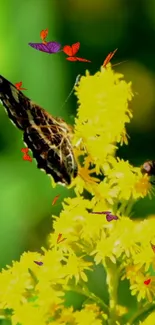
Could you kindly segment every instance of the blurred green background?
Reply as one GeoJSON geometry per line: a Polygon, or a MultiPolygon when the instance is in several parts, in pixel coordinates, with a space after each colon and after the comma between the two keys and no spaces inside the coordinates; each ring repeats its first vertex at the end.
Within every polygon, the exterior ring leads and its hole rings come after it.
{"type": "MultiPolygon", "coordinates": [[[[114,67],[115,71],[123,73],[127,81],[132,81],[135,96],[130,106],[135,114],[131,123],[127,128],[130,138],[129,145],[120,149],[119,154],[122,158],[127,159],[136,166],[140,165],[147,159],[155,159],[155,20],[155,0],[134,0],[130,1],[116,0],[36,0],[19,1],[0,0],[0,70],[2,75],[13,83],[23,81],[23,87],[28,89],[25,94],[55,116],[60,116],[73,125],[77,107],[76,98],[73,94],[63,108],[61,107],[72,88],[77,74],[85,74],[85,70],[89,69],[92,74],[99,69],[108,53],[118,47],[118,50],[111,62],[116,64],[122,61],[127,61],[114,67]],[[72,44],[79,41],[81,45],[79,56],[90,59],[93,63],[70,62],[65,59],[65,53],[50,55],[35,50],[28,45],[29,42],[40,42],[40,30],[49,28],[48,41],[56,40],[63,45],[72,44]]],[[[36,168],[36,162],[29,163],[22,160],[21,148],[23,148],[22,133],[11,124],[2,106],[0,106],[0,267],[11,263],[12,259],[19,259],[20,254],[25,250],[37,250],[42,245],[46,245],[46,238],[52,227],[51,213],[58,214],[61,209],[61,201],[72,193],[69,190],[58,185],[53,190],[49,177],[36,168]],[[57,194],[61,194],[60,203],[52,208],[52,200],[57,194]]],[[[136,203],[133,217],[145,218],[149,213],[155,213],[155,200],[144,199],[136,203]]]]}

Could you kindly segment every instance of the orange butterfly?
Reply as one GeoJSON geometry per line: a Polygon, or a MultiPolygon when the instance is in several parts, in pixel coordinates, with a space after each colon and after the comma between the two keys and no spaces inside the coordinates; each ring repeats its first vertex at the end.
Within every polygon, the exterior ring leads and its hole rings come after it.
{"type": "Polygon", "coordinates": [[[25,88],[20,87],[22,86],[22,81],[21,81],[17,83],[15,83],[15,87],[19,90],[28,90],[25,88]]]}
{"type": "Polygon", "coordinates": [[[57,244],[58,244],[63,241],[67,239],[66,238],[62,238],[62,234],[60,233],[59,233],[57,239],[57,244]]]}
{"type": "Polygon", "coordinates": [[[82,58],[76,57],[75,55],[78,51],[80,47],[80,42],[78,42],[71,45],[72,46],[66,45],[64,46],[62,50],[64,53],[68,55],[68,58],[67,56],[66,60],[73,61],[89,62],[90,62],[92,61],[82,58]]]}
{"type": "Polygon", "coordinates": [[[43,44],[47,44],[47,42],[45,40],[48,34],[48,29],[44,29],[46,30],[42,30],[40,33],[40,38],[41,36],[42,42],[43,44]]]}
{"type": "Polygon", "coordinates": [[[105,59],[103,63],[103,67],[107,67],[106,66],[111,60],[115,54],[118,49],[113,50],[115,51],[109,53],[105,59]]]}
{"type": "Polygon", "coordinates": [[[150,242],[151,247],[154,253],[155,253],[155,245],[150,242]]]}
{"type": "Polygon", "coordinates": [[[29,150],[29,148],[25,147],[27,148],[23,148],[22,147],[21,152],[27,154],[29,150]]]}
{"type": "Polygon", "coordinates": [[[52,202],[52,206],[55,205],[55,204],[60,196],[61,195],[57,195],[57,197],[56,195],[52,202]]]}
{"type": "Polygon", "coordinates": [[[24,153],[23,158],[23,160],[26,160],[32,162],[32,159],[28,154],[29,149],[27,148],[23,148],[22,147],[21,152],[24,153]]]}

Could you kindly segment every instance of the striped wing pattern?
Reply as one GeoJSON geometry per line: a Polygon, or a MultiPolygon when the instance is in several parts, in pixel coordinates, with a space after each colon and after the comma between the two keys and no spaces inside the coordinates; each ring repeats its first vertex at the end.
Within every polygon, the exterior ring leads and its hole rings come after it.
{"type": "Polygon", "coordinates": [[[54,181],[63,184],[68,185],[71,183],[72,179],[76,177],[78,172],[78,167],[74,155],[70,138],[70,128],[62,119],[53,117],[42,108],[35,104],[11,83],[6,79],[0,75],[0,100],[5,108],[10,119],[19,129],[23,131],[23,137],[24,141],[28,147],[32,151],[33,155],[37,162],[37,167],[43,170],[54,178],[54,181]]]}

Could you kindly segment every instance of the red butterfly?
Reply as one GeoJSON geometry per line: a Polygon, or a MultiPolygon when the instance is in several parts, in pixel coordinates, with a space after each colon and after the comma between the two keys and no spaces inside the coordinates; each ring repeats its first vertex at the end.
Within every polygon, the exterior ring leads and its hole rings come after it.
{"type": "Polygon", "coordinates": [[[68,55],[68,58],[67,56],[66,60],[73,61],[89,62],[90,62],[92,61],[82,58],[76,57],[75,55],[78,51],[80,47],[80,42],[78,42],[71,45],[72,46],[66,45],[64,46],[62,50],[64,53],[68,55]]]}
{"type": "Polygon", "coordinates": [[[118,49],[113,50],[115,51],[109,53],[105,59],[103,63],[103,67],[107,67],[106,66],[111,60],[115,54],[118,49]]]}
{"type": "Polygon", "coordinates": [[[149,285],[151,281],[151,279],[147,279],[149,280],[145,280],[144,283],[145,285],[149,285]]]}
{"type": "Polygon", "coordinates": [[[22,81],[21,81],[17,83],[15,83],[15,87],[19,90],[28,90],[25,88],[20,87],[22,86],[22,81]]]}
{"type": "Polygon", "coordinates": [[[44,29],[46,30],[42,30],[40,33],[40,38],[41,36],[42,42],[43,44],[47,44],[47,42],[45,40],[48,34],[48,29],[44,29]]]}
{"type": "Polygon", "coordinates": [[[24,153],[23,158],[23,160],[26,160],[32,162],[32,159],[28,154],[29,149],[27,148],[23,148],[22,147],[21,152],[24,153]]]}
{"type": "Polygon", "coordinates": [[[61,195],[57,195],[57,197],[56,195],[52,202],[52,206],[55,205],[55,204],[60,196],[61,195]]]}

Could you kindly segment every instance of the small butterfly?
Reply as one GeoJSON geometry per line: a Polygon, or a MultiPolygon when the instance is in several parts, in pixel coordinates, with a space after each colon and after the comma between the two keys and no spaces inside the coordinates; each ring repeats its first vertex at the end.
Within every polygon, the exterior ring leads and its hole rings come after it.
{"type": "Polygon", "coordinates": [[[149,280],[145,280],[144,283],[145,285],[149,285],[151,281],[151,279],[147,279],[149,280]]]}
{"type": "Polygon", "coordinates": [[[58,244],[63,241],[67,239],[66,238],[62,238],[62,234],[60,233],[59,233],[57,239],[57,244],[58,244]]]}
{"type": "Polygon", "coordinates": [[[102,211],[100,212],[91,212],[91,214],[105,214],[106,216],[106,220],[109,222],[113,220],[118,220],[118,217],[114,215],[112,215],[110,211],[102,211]]]}
{"type": "Polygon", "coordinates": [[[64,46],[62,50],[64,53],[68,55],[68,58],[67,56],[66,60],[73,61],[89,62],[90,62],[92,61],[82,58],[76,57],[75,55],[78,51],[80,47],[80,42],[78,42],[71,45],[72,46],[66,45],[64,46]]]}
{"type": "Polygon", "coordinates": [[[103,63],[103,67],[107,67],[106,66],[111,60],[115,54],[118,49],[113,50],[115,51],[109,53],[105,59],[103,63]]]}
{"type": "Polygon", "coordinates": [[[109,213],[106,215],[106,220],[109,222],[113,220],[118,220],[118,217],[115,215],[113,215],[109,213]]]}
{"type": "Polygon", "coordinates": [[[52,206],[55,205],[55,204],[59,198],[60,196],[61,195],[57,195],[57,197],[56,195],[52,202],[52,206]]]}
{"type": "Polygon", "coordinates": [[[22,81],[21,81],[17,83],[15,83],[15,87],[19,90],[21,91],[22,90],[28,90],[25,88],[20,87],[22,86],[22,81]]]}
{"type": "Polygon", "coordinates": [[[40,266],[43,265],[43,262],[39,261],[35,261],[33,262],[40,266]]]}
{"type": "Polygon", "coordinates": [[[91,212],[91,214],[110,214],[110,211],[100,211],[98,212],[91,212]]]}
{"type": "Polygon", "coordinates": [[[28,43],[28,45],[29,45],[37,50],[48,53],[49,54],[53,54],[59,52],[61,47],[61,44],[57,42],[53,41],[54,42],[47,42],[46,44],[42,43],[28,43]]]}
{"type": "Polygon", "coordinates": [[[155,245],[150,242],[151,247],[154,253],[155,253],[155,245]]]}
{"type": "Polygon", "coordinates": [[[32,159],[28,154],[29,149],[27,148],[23,148],[22,147],[21,152],[24,153],[23,158],[23,160],[26,160],[32,162],[32,159]]]}
{"type": "Polygon", "coordinates": [[[40,33],[40,38],[41,36],[42,42],[43,44],[47,44],[47,42],[45,40],[48,34],[48,29],[44,29],[46,30],[42,30],[40,33]]]}
{"type": "Polygon", "coordinates": [[[27,154],[29,150],[29,148],[25,147],[27,148],[22,148],[21,151],[22,153],[27,154]]]}

